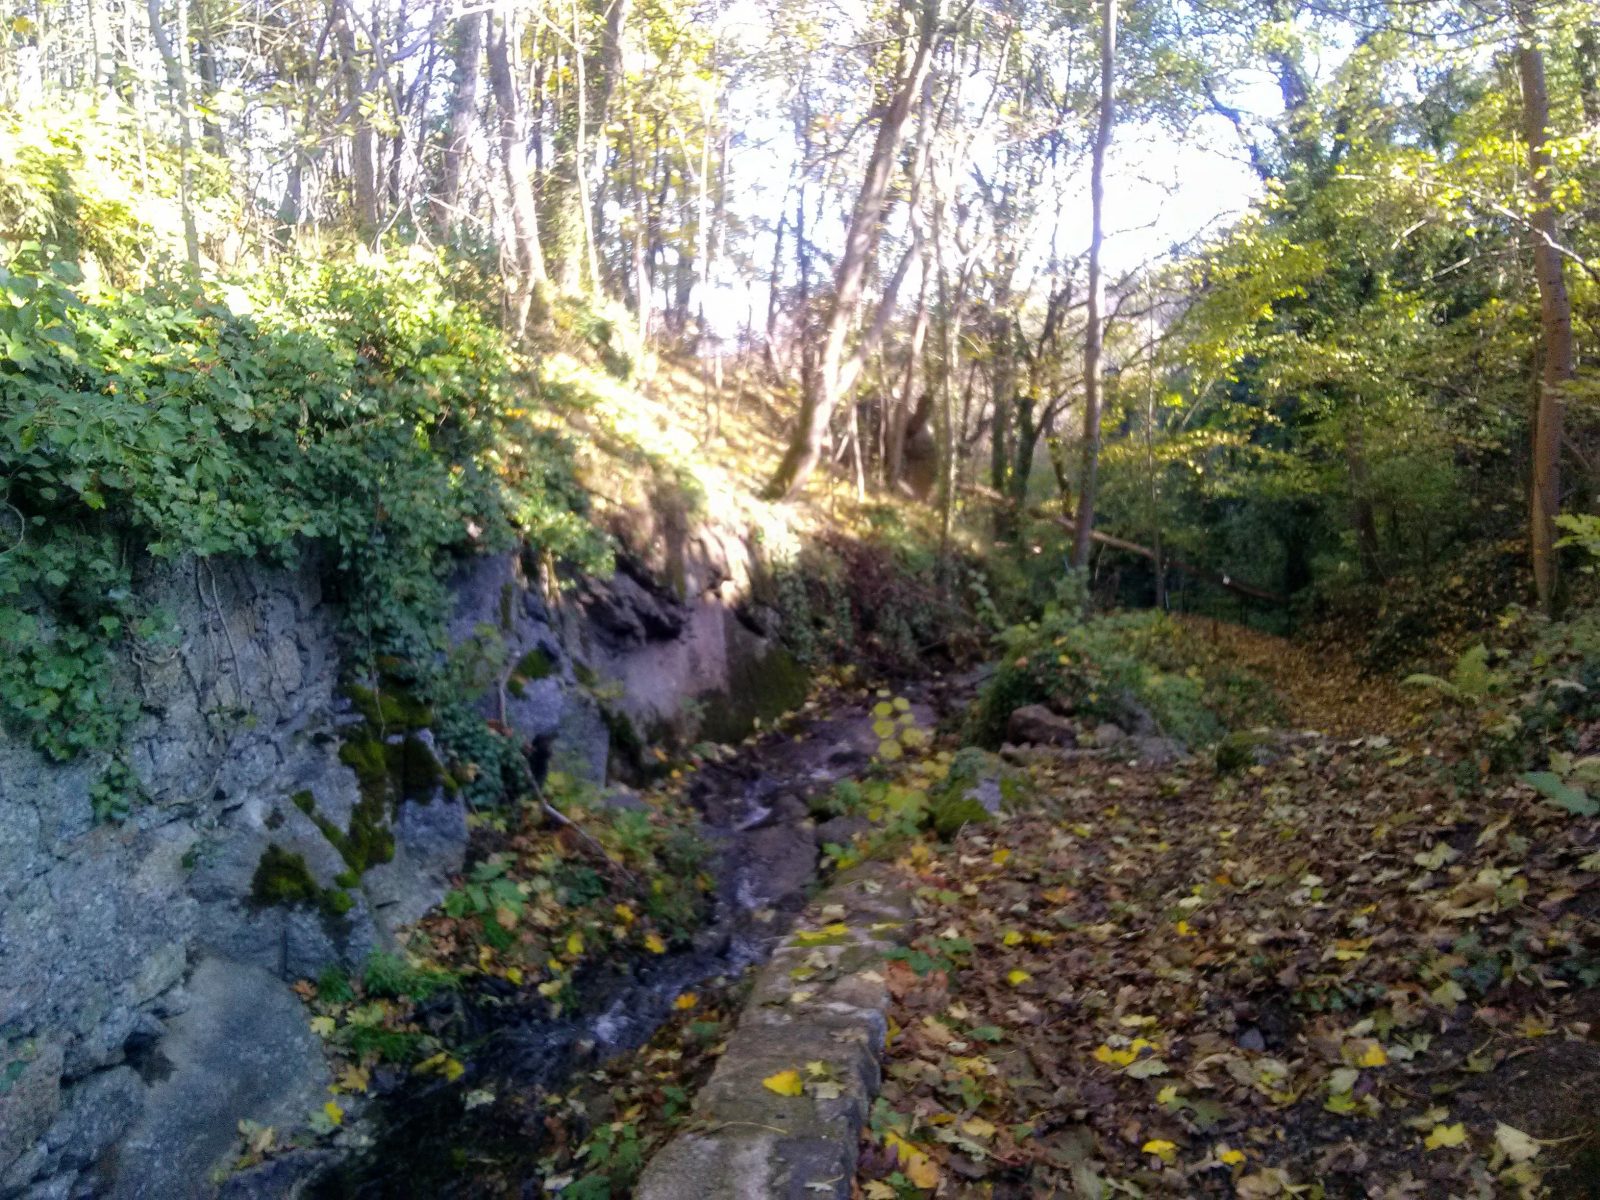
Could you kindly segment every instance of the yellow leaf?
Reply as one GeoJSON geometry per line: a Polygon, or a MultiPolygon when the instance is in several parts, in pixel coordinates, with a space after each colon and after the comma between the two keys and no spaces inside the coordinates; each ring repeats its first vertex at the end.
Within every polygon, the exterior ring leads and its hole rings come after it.
{"type": "Polygon", "coordinates": [[[694,1008],[698,1002],[697,994],[685,992],[676,998],[675,1005],[676,1010],[685,1011],[694,1008]]]}
{"type": "Polygon", "coordinates": [[[981,1118],[974,1117],[962,1123],[960,1127],[963,1133],[976,1138],[989,1138],[994,1136],[998,1128],[991,1122],[981,1118]]]}
{"type": "Polygon", "coordinates": [[[1002,942],[1004,946],[1013,947],[1022,943],[1024,939],[1022,934],[1015,930],[1010,930],[1003,935],[1002,942]]]}
{"type": "Polygon", "coordinates": [[[1179,920],[1176,924],[1176,930],[1179,935],[1183,937],[1190,937],[1195,936],[1195,932],[1187,920],[1179,920]]]}
{"type": "Polygon", "coordinates": [[[940,1175],[939,1169],[929,1156],[895,1132],[891,1131],[885,1135],[885,1143],[894,1150],[901,1170],[913,1186],[930,1190],[938,1185],[940,1175]]]}
{"type": "Polygon", "coordinates": [[[1171,1104],[1179,1099],[1179,1089],[1177,1085],[1173,1084],[1169,1084],[1157,1093],[1157,1102],[1165,1106],[1171,1104]]]}
{"type": "Polygon", "coordinates": [[[335,1033],[336,1023],[332,1017],[324,1016],[317,1016],[310,1019],[310,1029],[321,1038],[329,1038],[335,1033]]]}
{"type": "Polygon", "coordinates": [[[994,851],[992,857],[992,861],[997,865],[1003,866],[1009,860],[1012,852],[1007,848],[1001,848],[994,851]]]}
{"type": "Polygon", "coordinates": [[[566,940],[565,946],[566,952],[569,956],[576,957],[582,955],[584,948],[584,941],[581,931],[572,931],[566,940]]]}
{"type": "Polygon", "coordinates": [[[635,914],[629,905],[619,903],[614,906],[614,912],[618,919],[626,923],[632,923],[636,918],[635,914]]]}
{"type": "Polygon", "coordinates": [[[363,1093],[368,1090],[369,1082],[369,1071],[364,1067],[356,1064],[352,1064],[345,1067],[338,1080],[337,1087],[343,1091],[355,1093],[363,1093]]]}
{"type": "Polygon", "coordinates": [[[1223,1163],[1230,1166],[1240,1165],[1246,1161],[1246,1155],[1241,1151],[1223,1146],[1218,1146],[1217,1159],[1223,1163]]]}
{"type": "Polygon", "coordinates": [[[1427,1150],[1458,1147],[1466,1142],[1467,1134],[1464,1124],[1459,1123],[1452,1125],[1436,1125],[1431,1133],[1423,1140],[1427,1150]]]}
{"type": "Polygon", "coordinates": [[[1132,1048],[1121,1050],[1114,1050],[1103,1043],[1091,1054],[1096,1060],[1106,1064],[1122,1067],[1130,1064],[1136,1060],[1139,1052],[1137,1048],[1132,1048]]]}
{"type": "Polygon", "coordinates": [[[1177,1160],[1177,1147],[1175,1143],[1162,1139],[1152,1139],[1144,1144],[1141,1148],[1142,1152],[1155,1155],[1164,1163],[1170,1165],[1177,1160]]]}
{"type": "Polygon", "coordinates": [[[437,1074],[452,1082],[461,1077],[465,1070],[463,1064],[445,1052],[439,1052],[415,1065],[414,1072],[421,1074],[437,1074]]]}
{"type": "Polygon", "coordinates": [[[1006,975],[1007,982],[1014,986],[1019,986],[1033,977],[1027,972],[1020,969],[1014,969],[1006,975]]]}
{"type": "Polygon", "coordinates": [[[652,932],[645,937],[644,942],[645,947],[651,952],[657,954],[664,954],[667,948],[662,939],[656,933],[652,932]]]}
{"type": "Polygon", "coordinates": [[[514,985],[519,986],[523,983],[524,977],[520,968],[512,967],[506,969],[504,973],[505,978],[514,985]]]}
{"type": "Polygon", "coordinates": [[[335,1100],[330,1100],[323,1105],[323,1111],[333,1125],[341,1125],[345,1111],[335,1100]]]}
{"type": "Polygon", "coordinates": [[[762,1082],[765,1088],[779,1095],[793,1097],[803,1095],[804,1085],[798,1070],[790,1069],[766,1077],[762,1082]]]}
{"type": "Polygon", "coordinates": [[[1369,1068],[1386,1066],[1390,1060],[1381,1044],[1371,1041],[1357,1059],[1357,1066],[1369,1068]]]}

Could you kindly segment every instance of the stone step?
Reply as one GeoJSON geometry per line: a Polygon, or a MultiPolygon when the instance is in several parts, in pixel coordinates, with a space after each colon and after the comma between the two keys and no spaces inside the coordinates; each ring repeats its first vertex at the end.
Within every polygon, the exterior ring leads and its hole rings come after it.
{"type": "Polygon", "coordinates": [[[640,1200],[848,1200],[855,1171],[859,1138],[880,1083],[880,1060],[887,1037],[885,954],[908,934],[912,912],[909,881],[898,868],[872,862],[843,873],[815,902],[761,971],[752,994],[716,1070],[695,1099],[695,1123],[663,1147],[649,1163],[634,1194],[640,1200]],[[765,1086],[766,1079],[792,1069],[805,1084],[801,1096],[782,1095],[765,1086]]]}

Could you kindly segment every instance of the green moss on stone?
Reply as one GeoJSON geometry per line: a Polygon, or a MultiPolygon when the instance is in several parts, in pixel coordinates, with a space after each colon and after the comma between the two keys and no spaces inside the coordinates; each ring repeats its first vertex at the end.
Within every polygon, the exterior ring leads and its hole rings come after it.
{"type": "Polygon", "coordinates": [[[303,790],[292,795],[292,801],[303,813],[310,814],[316,809],[314,794],[308,790],[303,790]]]}
{"type": "Polygon", "coordinates": [[[739,635],[731,631],[728,642],[729,680],[726,692],[709,693],[699,698],[704,706],[698,736],[702,740],[731,744],[742,740],[752,729],[756,720],[769,722],[801,705],[809,691],[809,672],[786,648],[770,645],[763,654],[755,654],[747,644],[733,640],[739,635]]]}
{"type": "Polygon", "coordinates": [[[354,771],[364,794],[370,790],[381,791],[386,784],[388,772],[384,743],[370,734],[350,737],[340,748],[339,754],[340,760],[354,771]]]}
{"type": "Polygon", "coordinates": [[[285,850],[275,842],[268,844],[262,855],[252,879],[251,900],[260,906],[291,905],[301,903],[317,903],[321,897],[321,889],[311,874],[303,855],[285,850]]]}
{"type": "Polygon", "coordinates": [[[548,678],[554,671],[554,663],[546,652],[541,648],[535,648],[526,654],[515,664],[508,683],[508,689],[513,695],[520,697],[525,694],[527,684],[548,678]]]}
{"type": "Polygon", "coordinates": [[[411,732],[432,726],[435,719],[434,710],[403,687],[392,684],[377,690],[356,684],[349,684],[344,689],[344,693],[369,726],[386,732],[411,732]]]}
{"type": "Polygon", "coordinates": [[[1215,761],[1218,774],[1228,774],[1244,770],[1256,764],[1258,750],[1271,744],[1271,735],[1249,731],[1236,731],[1225,736],[1216,746],[1215,761]]]}

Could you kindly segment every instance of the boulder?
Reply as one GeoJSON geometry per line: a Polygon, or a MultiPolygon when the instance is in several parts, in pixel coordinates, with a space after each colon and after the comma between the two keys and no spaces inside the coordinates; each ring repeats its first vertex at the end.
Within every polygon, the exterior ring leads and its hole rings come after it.
{"type": "Polygon", "coordinates": [[[1008,720],[1006,740],[1014,744],[1032,744],[1072,747],[1078,744],[1078,726],[1072,721],[1059,715],[1042,705],[1027,705],[1013,711],[1008,720]]]}
{"type": "Polygon", "coordinates": [[[202,960],[188,980],[189,1009],[173,1020],[157,1049],[166,1074],[151,1085],[143,1113],[113,1158],[112,1179],[100,1194],[116,1200],[200,1200],[213,1194],[212,1171],[225,1162],[236,1141],[238,1121],[248,1119],[267,1125],[288,1126],[322,1104],[330,1078],[319,1040],[311,1031],[304,1008],[289,987],[264,969],[209,958],[202,960]]]}

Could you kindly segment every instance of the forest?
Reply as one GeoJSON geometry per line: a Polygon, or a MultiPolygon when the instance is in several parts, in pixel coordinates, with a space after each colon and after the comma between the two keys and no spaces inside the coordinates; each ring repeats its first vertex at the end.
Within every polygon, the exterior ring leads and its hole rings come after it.
{"type": "Polygon", "coordinates": [[[8,0],[0,80],[0,952],[0,1194],[0,1198],[189,1196],[948,1197],[1600,1196],[1600,587],[1600,16],[1590,0],[30,0],[8,0]],[[181,1102],[151,1057],[196,1046],[167,990],[218,961],[271,974],[326,1086],[181,1102]],[[58,940],[72,965],[53,992],[26,966],[58,940]],[[161,989],[133,979],[159,943],[181,966],[161,989]],[[67,913],[76,869],[110,909],[67,913]],[[73,940],[92,927],[129,938],[116,953],[73,940]],[[183,932],[136,932],[152,905],[183,932]],[[159,1125],[160,1108],[196,1110],[193,1128],[159,1125]],[[392,881],[416,868],[425,902],[392,881]]]}

